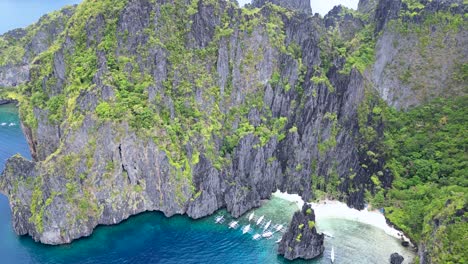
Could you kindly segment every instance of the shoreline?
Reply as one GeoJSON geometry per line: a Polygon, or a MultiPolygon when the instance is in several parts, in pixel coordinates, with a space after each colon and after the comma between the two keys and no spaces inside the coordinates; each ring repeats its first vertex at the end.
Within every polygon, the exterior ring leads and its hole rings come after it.
{"type": "MultiPolygon", "coordinates": [[[[333,200],[322,200],[318,202],[309,203],[315,212],[316,218],[318,222],[322,219],[345,219],[355,221],[373,226],[382,230],[388,235],[403,241],[409,242],[410,246],[414,248],[415,246],[409,238],[402,232],[393,227],[388,224],[384,214],[377,210],[368,211],[368,207],[360,211],[349,207],[344,203],[333,200]]],[[[299,209],[301,209],[304,203],[303,199],[299,195],[284,193],[278,190],[272,194],[276,197],[292,202],[296,203],[299,209]]]]}

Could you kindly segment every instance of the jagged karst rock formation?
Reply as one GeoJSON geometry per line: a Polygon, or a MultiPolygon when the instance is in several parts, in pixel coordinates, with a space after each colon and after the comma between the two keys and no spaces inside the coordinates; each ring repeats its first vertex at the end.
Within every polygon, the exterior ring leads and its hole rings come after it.
{"type": "Polygon", "coordinates": [[[304,204],[302,210],[295,213],[286,233],[283,236],[279,245],[278,250],[279,254],[283,255],[286,259],[293,260],[298,258],[307,259],[312,259],[321,255],[324,250],[324,234],[318,234],[315,225],[315,216],[314,211],[309,204],[304,204]]]}
{"type": "Polygon", "coordinates": [[[78,7],[64,35],[57,42],[53,51],[36,59],[37,66],[31,69],[32,79],[26,92],[47,100],[39,103],[30,101],[22,104],[22,115],[33,117],[23,123],[34,159],[34,172],[23,175],[38,175],[37,180],[20,181],[16,177],[22,160],[8,161],[2,180],[2,190],[11,198],[14,214],[15,230],[20,234],[29,234],[36,240],[49,244],[67,243],[80,237],[89,235],[97,224],[115,224],[139,212],[159,210],[168,216],[185,213],[194,218],[206,216],[225,206],[235,218],[256,206],[277,189],[300,194],[306,199],[313,198],[312,185],[322,182],[323,188],[342,189],[342,198],[355,208],[364,208],[364,191],[373,185],[367,172],[362,169],[356,141],[358,135],[357,108],[364,95],[363,78],[357,70],[342,75],[336,67],[324,73],[316,69],[320,63],[319,37],[322,26],[321,19],[277,8],[270,3],[248,12],[226,1],[193,1],[188,11],[178,7],[185,2],[121,1],[119,5],[106,0],[108,11],[103,12],[88,1],[78,7]],[[24,192],[18,193],[14,186],[21,186],[24,192]],[[109,112],[110,108],[128,113],[109,112]],[[65,204],[70,211],[60,212],[65,204]],[[136,105],[127,109],[128,102],[136,105]]]}
{"type": "Polygon", "coordinates": [[[306,0],[291,0],[287,1],[281,0],[252,0],[252,5],[256,7],[261,7],[263,6],[267,3],[271,3],[288,9],[293,10],[310,15],[312,14],[311,3],[310,1],[306,0]]]}
{"type": "Polygon", "coordinates": [[[35,57],[49,48],[64,29],[68,20],[74,14],[75,6],[70,6],[52,14],[43,16],[37,23],[25,29],[18,29],[10,31],[0,36],[0,87],[15,87],[25,83],[29,80],[29,73],[30,65],[35,57]]]}
{"type": "Polygon", "coordinates": [[[392,106],[405,109],[427,101],[434,97],[466,94],[466,84],[463,80],[463,70],[468,60],[467,56],[468,52],[468,36],[461,23],[467,23],[461,14],[466,13],[466,5],[458,0],[445,1],[441,0],[427,1],[425,5],[417,6],[408,6],[408,2],[400,0],[396,1],[379,1],[376,10],[375,17],[376,25],[375,32],[380,35],[377,41],[375,49],[375,62],[369,74],[374,86],[385,101],[392,106]],[[446,11],[460,18],[459,22],[449,22],[446,11]]]}
{"type": "MultiPolygon", "coordinates": [[[[419,59],[404,61],[405,67],[392,67],[398,60],[422,51],[416,43],[426,43],[432,49],[420,58],[431,58],[442,70],[433,72],[439,77],[427,82],[439,87],[433,94],[443,94],[446,84],[452,84],[454,93],[460,93],[460,79],[449,74],[457,65],[466,64],[466,32],[457,27],[450,27],[450,38],[443,39],[444,44],[455,48],[446,58],[461,54],[456,60],[442,59],[438,43],[420,39],[411,32],[395,31],[395,25],[403,21],[409,25],[426,25],[434,34],[447,33],[445,27],[422,22],[428,13],[439,15],[438,9],[459,14],[464,7],[460,1],[433,1],[410,20],[406,13],[413,10],[403,1],[360,1],[361,13],[336,8],[324,19],[312,15],[309,1],[254,1],[251,9],[239,8],[233,1],[213,0],[105,0],[87,1],[55,18],[37,39],[47,35],[50,42],[9,42],[9,46],[23,48],[28,56],[6,64],[8,74],[0,73],[0,86],[10,87],[21,84],[20,110],[23,126],[34,160],[13,157],[8,162],[0,180],[0,190],[9,197],[13,215],[13,225],[16,232],[47,244],[62,244],[90,234],[97,225],[116,224],[132,215],[147,211],[163,211],[166,215],[185,214],[194,218],[207,216],[224,207],[236,218],[257,205],[278,189],[299,194],[306,200],[314,199],[318,189],[346,202],[351,206],[362,210],[366,191],[373,192],[377,184],[389,189],[392,179],[378,150],[384,127],[379,112],[377,94],[389,104],[403,109],[433,96],[415,87],[422,75],[408,77],[403,69],[420,69],[426,61],[419,59]],[[16,67],[25,67],[21,74],[16,67]]],[[[6,38],[21,39],[32,34],[27,30],[8,33],[6,38]]]]}
{"type": "Polygon", "coordinates": [[[404,259],[405,258],[397,253],[393,253],[392,255],[391,253],[390,260],[390,264],[399,264],[403,263],[404,259]]]}
{"type": "Polygon", "coordinates": [[[354,38],[356,34],[359,30],[363,29],[365,25],[364,21],[358,17],[356,17],[356,12],[345,7],[341,5],[339,6],[335,6],[324,18],[325,27],[330,30],[336,29],[343,40],[348,41],[354,38]]]}

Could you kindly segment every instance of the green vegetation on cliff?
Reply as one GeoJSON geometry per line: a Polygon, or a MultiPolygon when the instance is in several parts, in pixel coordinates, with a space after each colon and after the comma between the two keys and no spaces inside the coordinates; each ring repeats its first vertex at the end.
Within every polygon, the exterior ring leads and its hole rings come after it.
{"type": "Polygon", "coordinates": [[[468,233],[468,160],[467,156],[468,142],[467,138],[468,118],[467,96],[450,99],[438,99],[405,112],[400,112],[390,109],[386,109],[385,147],[386,151],[386,168],[390,170],[394,177],[392,188],[386,191],[382,190],[376,196],[373,201],[374,206],[384,207],[389,220],[398,226],[415,241],[424,244],[428,251],[433,263],[465,263],[468,258],[466,250],[466,244],[468,233]]]}

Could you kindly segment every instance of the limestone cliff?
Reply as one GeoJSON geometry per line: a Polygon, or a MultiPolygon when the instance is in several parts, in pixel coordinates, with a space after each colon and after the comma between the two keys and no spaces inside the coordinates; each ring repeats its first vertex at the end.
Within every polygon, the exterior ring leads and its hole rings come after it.
{"type": "MultiPolygon", "coordinates": [[[[393,181],[378,150],[384,127],[379,113],[377,91],[391,104],[408,105],[404,98],[394,102],[386,97],[379,78],[386,81],[387,75],[376,70],[382,59],[378,54],[385,51],[380,43],[399,11],[381,12],[386,1],[380,1],[374,15],[330,13],[328,23],[318,16],[310,16],[308,1],[258,1],[250,8],[239,8],[234,2],[219,0],[104,0],[85,1],[77,7],[52,45],[34,58],[32,65],[27,64],[29,77],[13,81],[25,85],[19,91],[21,119],[35,161],[14,157],[9,160],[0,180],[0,190],[10,198],[15,231],[46,244],[63,244],[91,234],[95,226],[115,224],[139,212],[159,210],[167,215],[184,214],[194,218],[207,216],[224,207],[236,218],[257,205],[277,189],[299,194],[307,201],[322,193],[347,202],[350,206],[360,209],[365,205],[365,194],[381,183],[386,189],[393,181]],[[351,29],[341,19],[354,22],[351,29]],[[374,46],[375,40],[377,57],[374,65],[374,46]],[[383,25],[375,36],[377,23],[383,25]],[[334,34],[336,26],[341,34],[334,34]],[[391,13],[391,18],[381,18],[391,13]]],[[[0,82],[13,85],[12,81],[0,76],[0,82]]]]}
{"type": "Polygon", "coordinates": [[[56,38],[61,34],[64,29],[69,18],[73,15],[75,7],[71,6],[56,12],[44,16],[35,24],[30,26],[25,29],[18,29],[10,31],[0,36],[0,88],[5,87],[15,87],[27,82],[29,78],[29,71],[30,65],[35,57],[51,47],[56,38]]]}
{"type": "Polygon", "coordinates": [[[466,29],[467,23],[466,19],[467,5],[460,0],[443,1],[445,0],[427,1],[423,4],[416,1],[395,1],[380,1],[375,14],[376,32],[380,35],[376,43],[375,52],[375,63],[369,71],[369,76],[380,95],[389,105],[403,109],[420,104],[438,96],[452,96],[466,94],[466,74],[468,59],[468,35],[466,29]]]}
{"type": "Polygon", "coordinates": [[[31,71],[31,80],[23,93],[31,98],[22,102],[21,111],[27,138],[33,153],[34,163],[17,158],[7,163],[2,179],[2,189],[10,198],[17,233],[31,235],[35,240],[50,244],[68,243],[77,238],[89,235],[97,224],[115,224],[139,212],[159,210],[168,216],[185,213],[194,218],[206,216],[225,206],[235,218],[256,206],[277,189],[300,194],[307,200],[313,198],[315,188],[336,192],[336,196],[357,208],[364,207],[364,191],[374,185],[369,174],[362,169],[356,141],[358,134],[357,109],[364,95],[363,78],[357,70],[342,75],[336,67],[320,71],[320,39],[323,26],[322,19],[267,3],[260,8],[247,10],[225,1],[191,1],[188,8],[180,8],[186,1],[103,1],[99,3],[86,1],[77,7],[64,33],[50,50],[37,57],[31,71]],[[27,173],[19,173],[18,168],[26,166],[32,169],[27,173]]]}
{"type": "Polygon", "coordinates": [[[318,234],[315,225],[315,215],[313,210],[310,205],[304,204],[302,210],[295,213],[286,233],[283,236],[279,245],[278,250],[279,254],[283,255],[286,259],[293,260],[298,258],[307,259],[313,259],[323,254],[324,248],[324,234],[318,234]]]}

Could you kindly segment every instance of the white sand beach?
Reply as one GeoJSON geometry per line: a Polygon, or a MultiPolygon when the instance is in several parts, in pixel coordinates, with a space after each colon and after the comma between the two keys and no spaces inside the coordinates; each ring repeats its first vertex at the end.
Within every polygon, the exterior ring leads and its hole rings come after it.
{"type": "MultiPolygon", "coordinates": [[[[403,238],[406,241],[411,242],[403,233],[388,225],[384,216],[380,211],[374,210],[370,211],[366,208],[360,211],[355,209],[350,208],[344,203],[338,201],[324,200],[317,203],[310,203],[315,212],[316,220],[335,218],[351,220],[356,221],[370,225],[383,230],[386,234],[399,239],[403,238]]],[[[299,209],[303,207],[304,202],[300,196],[296,194],[283,193],[278,190],[273,195],[279,198],[296,203],[299,209]]]]}

